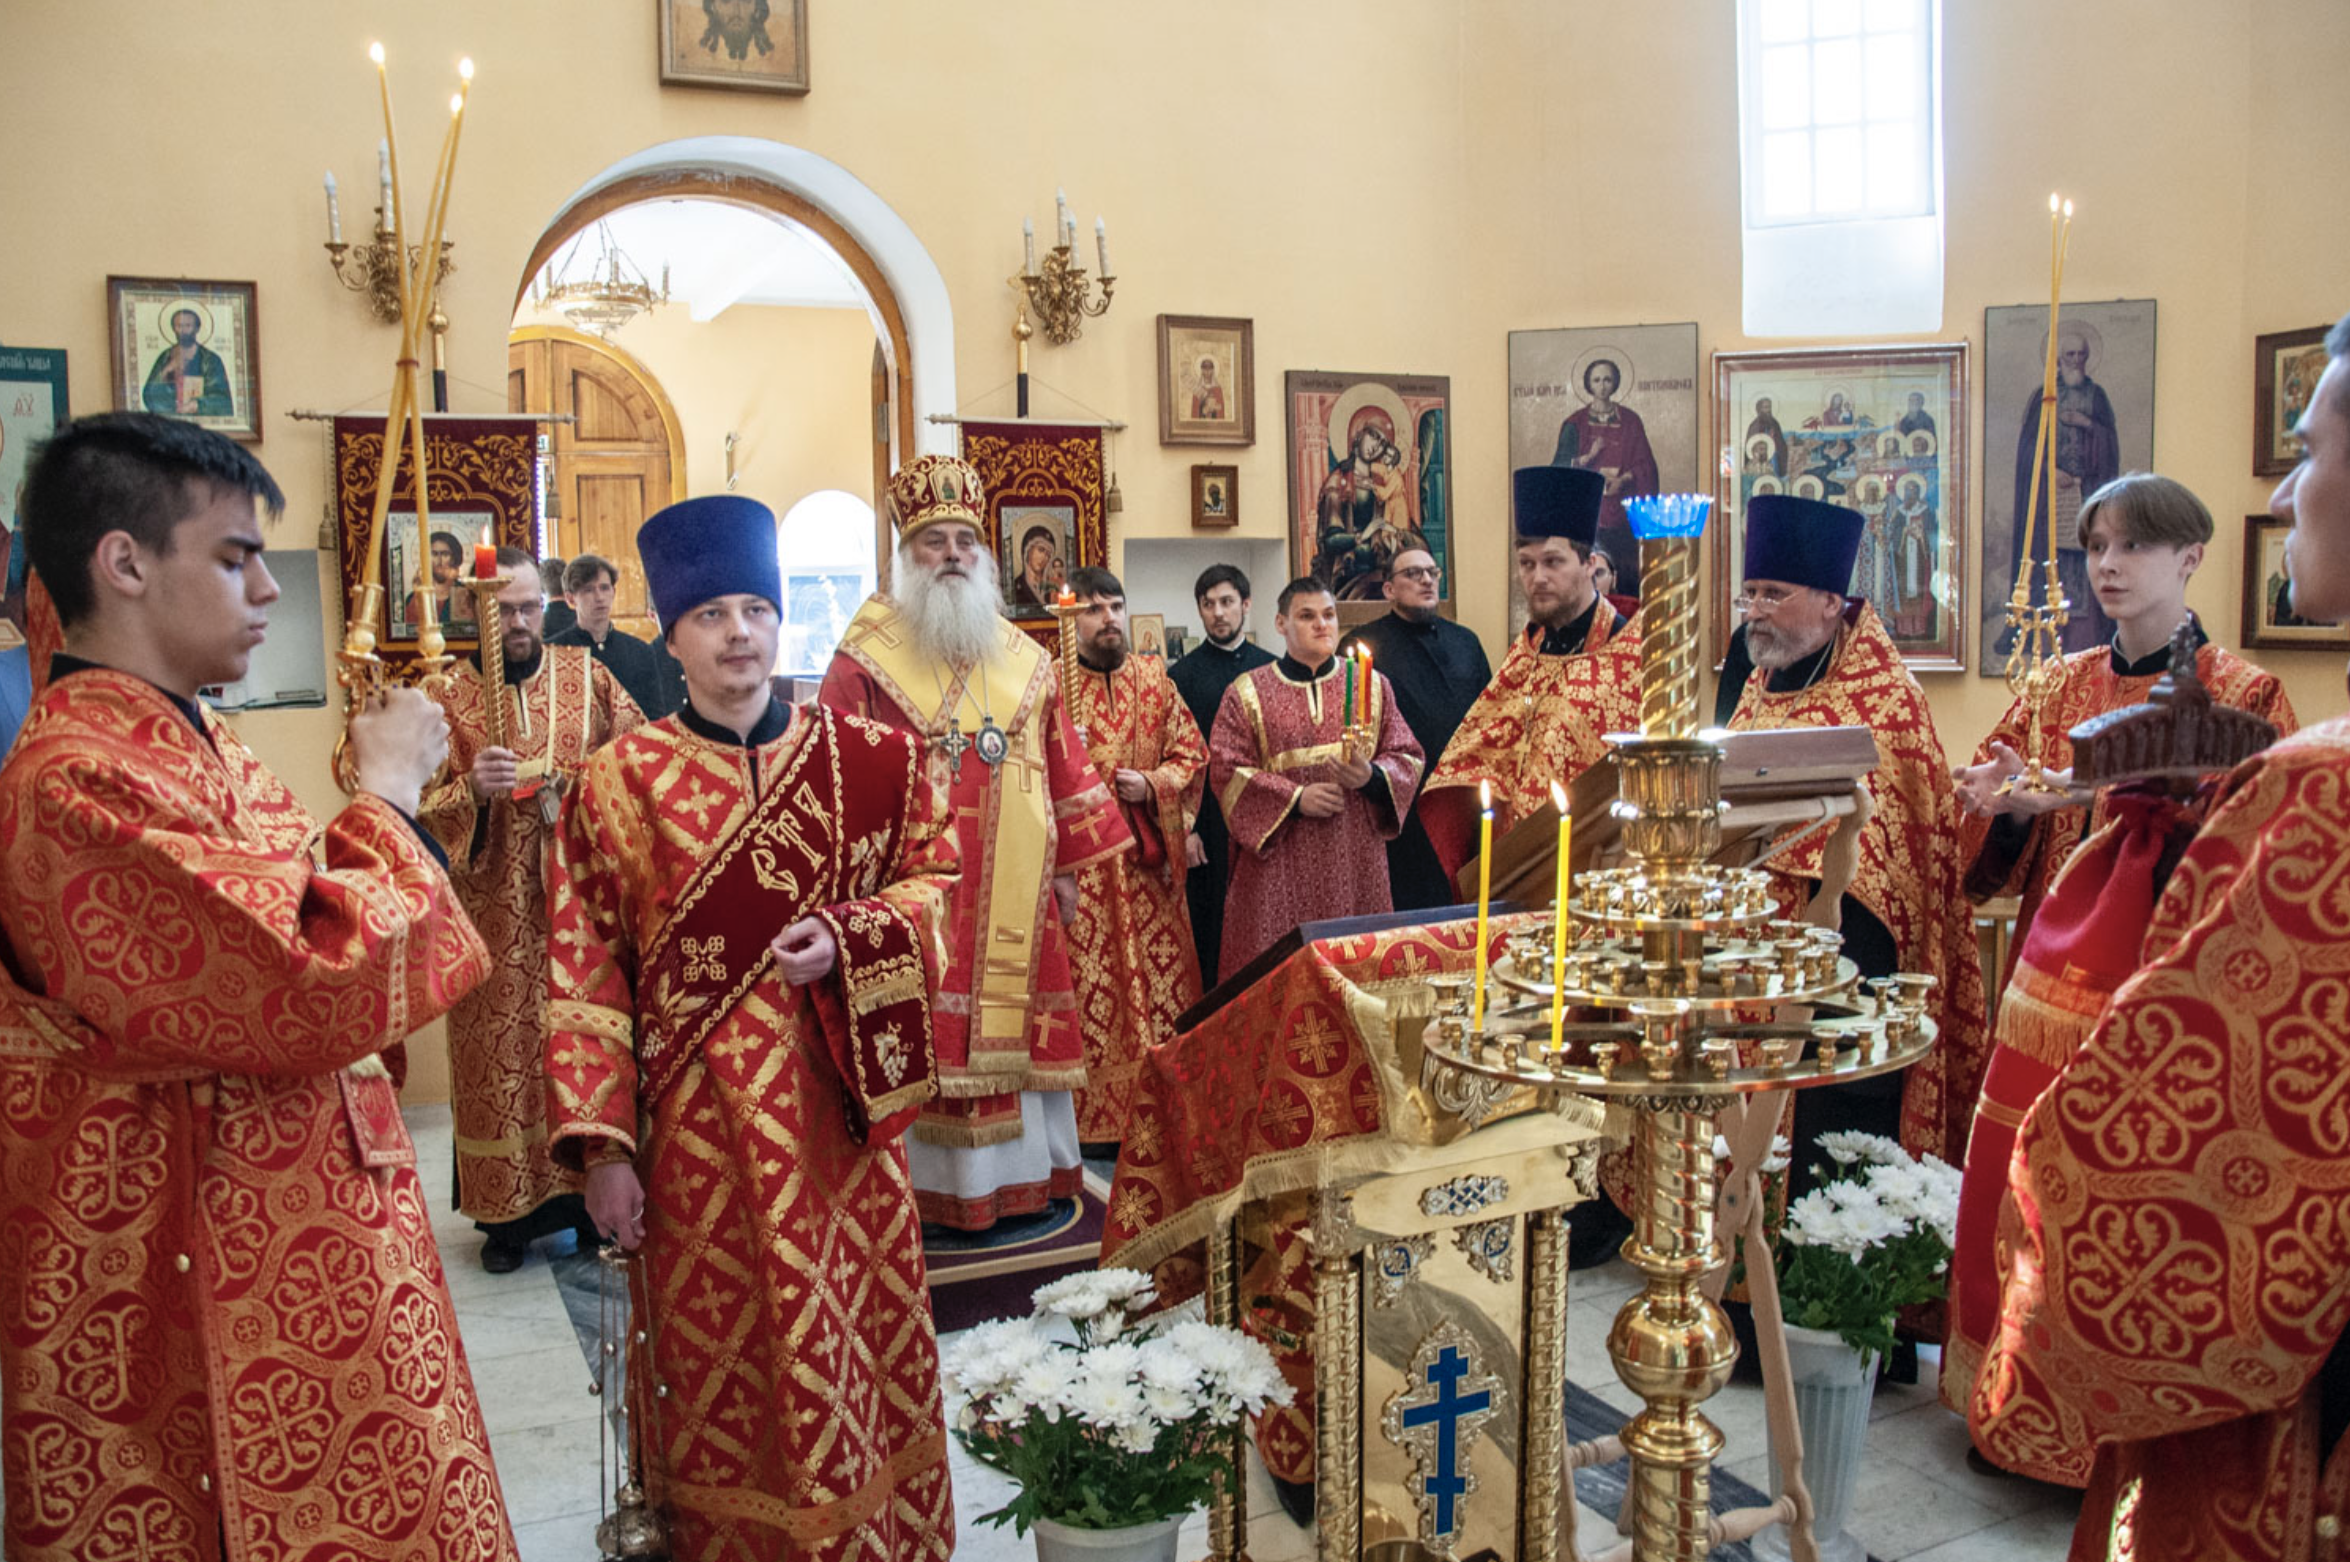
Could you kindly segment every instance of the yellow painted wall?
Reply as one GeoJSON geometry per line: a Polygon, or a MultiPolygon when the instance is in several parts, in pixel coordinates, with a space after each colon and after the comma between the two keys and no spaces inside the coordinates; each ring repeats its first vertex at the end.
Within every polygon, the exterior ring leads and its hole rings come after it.
{"type": "MultiPolygon", "coordinates": [[[[779,515],[818,489],[842,489],[870,502],[872,485],[870,367],[876,336],[867,315],[857,310],[738,306],[707,322],[695,322],[681,302],[642,315],[616,332],[611,341],[656,378],[675,406],[686,447],[689,494],[725,492],[725,436],[736,432],[736,492],[767,503],[779,515]]],[[[526,308],[514,324],[563,324],[561,317],[526,308]]]]}
{"type": "MultiPolygon", "coordinates": [[[[1206,0],[1179,7],[1105,7],[1089,0],[810,0],[815,91],[804,100],[656,86],[653,11],[643,0],[414,0],[379,7],[194,0],[128,42],[115,17],[57,0],[27,0],[0,13],[0,128],[40,154],[0,160],[0,203],[17,235],[0,295],[0,341],[68,349],[77,411],[106,407],[106,273],[255,279],[261,286],[268,460],[294,501],[271,545],[307,546],[325,498],[324,437],[286,410],[379,405],[395,338],[326,274],[319,176],[330,163],[343,180],[346,229],[365,225],[379,122],[365,43],[388,45],[417,198],[460,51],[480,62],[450,226],[460,269],[446,290],[458,410],[502,408],[507,321],[531,244],[568,193],[625,155],[683,135],[744,134],[806,147],[847,167],[894,207],[931,249],[952,297],[965,410],[1009,412],[1011,271],[1022,214],[1049,228],[1054,185],[1066,185],[1083,228],[1106,213],[1121,279],[1116,306],[1075,345],[1037,350],[1038,413],[1095,411],[1135,425],[1116,445],[1127,537],[1185,534],[1189,464],[1221,453],[1156,446],[1154,315],[1160,312],[1247,315],[1256,321],[1260,442],[1241,453],[1246,536],[1276,537],[1285,482],[1279,398],[1285,368],[1450,374],[1463,619],[1493,640],[1505,613],[1505,336],[1509,329],[1698,319],[1705,350],[1748,347],[1739,326],[1734,49],[1728,0],[1647,0],[1633,7],[1523,0],[1206,0]]],[[[2250,337],[2343,311],[2350,214],[2317,182],[2350,125],[2335,75],[2350,52],[2350,12],[2332,0],[1969,0],[1946,6],[1949,251],[1945,339],[1981,340],[1983,308],[2041,296],[2044,192],[2061,187],[2081,203],[2068,290],[2079,299],[2150,295],[2160,301],[2156,461],[2210,499],[2222,532],[2191,598],[2223,643],[2236,637],[2240,516],[2266,493],[2249,475],[2250,337]]],[[[335,720],[322,713],[254,713],[238,726],[316,808],[334,804],[324,758],[335,720]]],[[[1964,749],[2005,704],[1999,685],[1965,673],[1928,680],[1946,743],[1964,749]]],[[[2339,657],[2269,652],[2305,715],[2341,708],[2339,657]]]]}

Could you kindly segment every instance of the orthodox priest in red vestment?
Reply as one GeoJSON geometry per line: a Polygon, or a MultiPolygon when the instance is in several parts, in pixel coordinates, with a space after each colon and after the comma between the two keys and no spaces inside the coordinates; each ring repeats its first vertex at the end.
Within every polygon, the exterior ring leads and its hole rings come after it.
{"type": "MultiPolygon", "coordinates": [[[[1854,1129],[1898,1138],[1913,1154],[1933,1154],[1955,1164],[1962,1154],[1988,1052],[1983,981],[1970,906],[1960,889],[1957,800],[1925,696],[1870,604],[1845,595],[1865,521],[1855,510],[1789,496],[1758,496],[1748,505],[1743,588],[1743,653],[1755,670],[1739,691],[1727,726],[1734,731],[1864,725],[1874,733],[1881,759],[1868,779],[1874,809],[1860,839],[1857,870],[1840,906],[1846,953],[1867,977],[1905,970],[1935,978],[1930,1002],[1940,1037],[1925,1059],[1896,1075],[1796,1093],[1794,1169],[1799,1192],[1819,1132],[1854,1129]]],[[[1769,862],[1784,916],[1803,916],[1818,889],[1826,837],[1817,835],[1769,862]]]]}
{"type": "Polygon", "coordinates": [[[1382,675],[1357,668],[1351,678],[1334,652],[1340,635],[1336,601],[1326,584],[1305,576],[1282,590],[1275,624],[1288,650],[1275,664],[1246,673],[1226,690],[1210,741],[1211,778],[1230,828],[1234,851],[1220,965],[1227,978],[1303,922],[1392,910],[1384,843],[1395,838],[1411,806],[1425,760],[1382,675]]]}
{"type": "Polygon", "coordinates": [[[324,830],[194,694],[200,685],[241,679],[278,589],[264,566],[255,499],[279,507],[278,488],[245,449],[190,423],[134,412],[70,423],[39,454],[25,488],[26,534],[67,635],[0,781],[0,1371],[7,1556],[16,1562],[117,1557],[202,1562],[330,1556],[398,1562],[512,1558],[514,1549],[394,1086],[402,1039],[484,978],[489,961],[412,811],[445,750],[445,722],[414,690],[368,703],[350,726],[359,794],[324,830]]]}
{"type": "Polygon", "coordinates": [[[994,560],[980,540],[986,507],[975,471],[955,457],[921,456],[891,478],[887,503],[900,536],[893,595],[877,593],[860,606],[834,657],[819,696],[829,708],[864,715],[922,739],[947,792],[962,869],[948,915],[948,965],[933,1003],[939,1063],[938,1096],[916,1122],[908,1150],[924,1222],[985,1231],[1001,1218],[1039,1212],[1053,1199],[1076,1197],[1083,1182],[1073,1095],[1087,1080],[1065,926],[1077,915],[1077,874],[1132,848],[1132,834],[1069,721],[1052,661],[1000,612],[994,560]]]}
{"type": "Polygon", "coordinates": [[[634,1398],[645,1436],[644,1478],[681,1562],[742,1558],[948,1558],[955,1536],[946,1441],[917,1215],[899,1135],[933,1087],[929,996],[941,970],[940,916],[955,868],[939,797],[917,743],[865,719],[775,701],[766,682],[778,648],[780,583],[773,514],[755,501],[722,495],[669,507],[641,528],[637,544],[666,639],[685,671],[687,706],[597,752],[562,816],[555,884],[548,1067],[555,1157],[586,1170],[589,1211],[602,1230],[641,1252],[645,1377],[664,1392],[634,1398]]]}
{"type": "MultiPolygon", "coordinates": [[[[2082,1045],[2024,1117],[1998,1226],[2001,1317],[1968,1412],[1973,1440],[1999,1465],[2028,1470],[2065,1457],[2058,1440],[2095,1448],[2071,1557],[2152,1562],[2221,1559],[2332,1562],[2350,1510],[2350,1350],[2350,1238],[2341,1215],[2350,1166],[2341,1084],[2350,1074],[2350,1025],[2344,1022],[2345,864],[2350,862],[2350,718],[2334,717],[2279,743],[2234,771],[2159,898],[2138,973],[2121,983],[2082,1045]]],[[[2350,623],[2350,319],[2328,334],[2329,363],[2298,426],[2306,455],[2271,498],[2270,512],[2293,523],[2286,544],[2294,613],[2315,623],[2350,623]]],[[[2076,873],[2061,882],[2043,921],[2057,914],[2076,873]]]]}
{"type": "Polygon", "coordinates": [[[555,1166],[547,1151],[545,1071],[549,872],[557,803],[590,754],[644,719],[632,699],[585,648],[545,646],[538,630],[545,603],[535,562],[523,551],[506,547],[496,561],[510,581],[496,596],[503,661],[499,742],[491,744],[479,669],[462,669],[442,695],[451,730],[451,760],[445,779],[426,793],[421,818],[449,854],[460,899],[494,956],[493,976],[454,1008],[449,1018],[459,1209],[488,1233],[482,1263],[494,1274],[520,1269],[528,1241],[586,1223],[577,1173],[555,1166]]]}
{"type": "Polygon", "coordinates": [[[1187,848],[1205,787],[1207,746],[1181,695],[1157,659],[1135,656],[1128,649],[1124,587],[1109,570],[1087,567],[1070,573],[1069,587],[1086,607],[1073,620],[1080,669],[1067,703],[1097,774],[1112,790],[1135,841],[1135,851],[1096,863],[1078,874],[1079,906],[1069,933],[1088,1081],[1076,1100],[1079,1137],[1085,1145],[1115,1146],[1123,1139],[1136,1077],[1147,1049],[1174,1036],[1174,1022],[1201,994],[1185,891],[1187,848]]]}
{"type": "Polygon", "coordinates": [[[1600,595],[1593,582],[1594,543],[1607,497],[1605,480],[1598,471],[1548,466],[1518,469],[1513,475],[1515,565],[1530,621],[1436,763],[1418,807],[1446,874],[1455,876],[1477,851],[1481,784],[1491,783],[1497,838],[1551,801],[1551,784],[1567,785],[1607,753],[1605,735],[1638,730],[1640,652],[1636,602],[1600,595]]]}
{"type": "MultiPolygon", "coordinates": [[[[2067,792],[1998,791],[2022,766],[2030,715],[2019,699],[1957,775],[1965,815],[1960,842],[1970,896],[2019,895],[2012,962],[1993,1010],[1994,1045],[1969,1140],[1940,1392],[1945,1405],[1963,1414],[1998,1315],[1994,1233],[2018,1125],[2031,1104],[2082,1041],[2118,982],[2132,973],[2162,879],[2195,827],[2188,812],[2146,797],[2100,793],[2086,810],[2067,792]],[[2044,902],[2084,837],[2108,834],[2096,866],[2070,891],[2074,904],[2050,939],[2036,942],[2031,933],[2044,902]]],[[[2192,492],[2168,477],[2134,472],[2093,492],[2079,516],[2079,534],[2091,584],[2116,628],[2113,644],[2064,658],[2062,683],[2043,727],[2043,763],[2062,784],[2072,773],[2071,730],[2090,718],[2140,703],[2171,667],[2175,632],[2185,626],[2197,676],[2215,701],[2250,711],[2289,735],[2297,724],[2279,679],[2210,642],[2185,602],[2185,590],[2214,531],[2210,512],[2192,492]]],[[[2072,1448],[2064,1468],[2018,1472],[2079,1487],[2086,1478],[2090,1451],[2085,1441],[2072,1448]]]]}

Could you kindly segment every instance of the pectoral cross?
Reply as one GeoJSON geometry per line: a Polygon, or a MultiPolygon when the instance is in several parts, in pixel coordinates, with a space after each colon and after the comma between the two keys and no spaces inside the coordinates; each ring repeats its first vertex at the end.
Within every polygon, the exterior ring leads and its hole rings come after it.
{"type": "Polygon", "coordinates": [[[953,778],[959,782],[963,757],[972,745],[970,740],[957,725],[949,728],[945,734],[935,740],[948,756],[953,778]]]}

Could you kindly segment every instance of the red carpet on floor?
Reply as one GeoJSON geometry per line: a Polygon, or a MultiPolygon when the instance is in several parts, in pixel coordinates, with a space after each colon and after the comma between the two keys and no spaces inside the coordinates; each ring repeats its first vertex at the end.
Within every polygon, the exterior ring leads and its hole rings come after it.
{"type": "Polygon", "coordinates": [[[1089,1170],[1074,1211],[1060,1205],[1055,1216],[1020,1228],[995,1245],[925,1249],[927,1274],[937,1331],[943,1335],[996,1319],[1026,1316],[1031,1310],[1031,1295],[1038,1287],[1065,1276],[1097,1267],[1109,1188],[1089,1170]]]}

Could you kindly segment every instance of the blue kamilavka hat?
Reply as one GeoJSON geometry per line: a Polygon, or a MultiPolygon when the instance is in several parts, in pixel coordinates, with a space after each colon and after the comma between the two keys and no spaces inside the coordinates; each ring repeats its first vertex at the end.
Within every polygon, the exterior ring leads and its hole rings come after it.
{"type": "Polygon", "coordinates": [[[781,581],[775,516],[766,504],[738,495],[713,495],[688,499],[658,511],[641,526],[635,539],[656,614],[665,632],[687,612],[714,597],[742,593],[760,596],[780,607],[781,581]]]}
{"type": "Polygon", "coordinates": [[[1768,580],[1844,595],[1848,594],[1866,519],[1858,512],[1838,505],[1787,495],[1756,495],[1746,505],[1743,581],[1768,580]]]}
{"type": "Polygon", "coordinates": [[[1589,469],[1543,465],[1518,468],[1513,473],[1513,531],[1519,537],[1564,539],[1589,548],[1596,544],[1599,517],[1605,494],[1605,480],[1601,473],[1589,469]]]}

